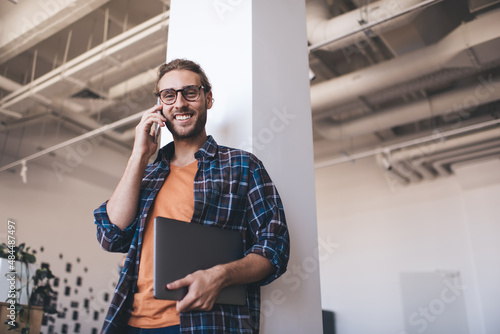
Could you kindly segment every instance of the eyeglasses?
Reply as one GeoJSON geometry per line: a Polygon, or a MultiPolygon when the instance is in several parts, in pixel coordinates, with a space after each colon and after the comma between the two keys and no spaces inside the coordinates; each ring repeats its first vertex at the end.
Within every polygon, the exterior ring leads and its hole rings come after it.
{"type": "Polygon", "coordinates": [[[181,93],[185,100],[192,102],[199,100],[201,89],[206,88],[203,86],[190,85],[180,89],[176,90],[171,88],[168,88],[158,92],[156,95],[159,96],[162,102],[168,105],[174,104],[177,98],[178,92],[182,92],[181,93]]]}

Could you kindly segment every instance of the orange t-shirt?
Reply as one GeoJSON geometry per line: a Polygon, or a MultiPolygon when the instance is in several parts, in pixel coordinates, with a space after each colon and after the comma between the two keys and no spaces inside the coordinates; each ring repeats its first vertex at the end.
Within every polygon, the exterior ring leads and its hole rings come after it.
{"type": "Polygon", "coordinates": [[[178,167],[174,165],[170,165],[170,173],[159,192],[147,217],[143,238],[137,286],[137,291],[134,296],[134,301],[131,316],[128,323],[130,326],[142,328],[159,328],[181,324],[179,314],[176,309],[176,301],[154,299],[153,294],[153,273],[154,235],[153,222],[155,217],[160,216],[185,221],[191,221],[194,210],[194,180],[197,169],[197,161],[183,167],[178,167]]]}

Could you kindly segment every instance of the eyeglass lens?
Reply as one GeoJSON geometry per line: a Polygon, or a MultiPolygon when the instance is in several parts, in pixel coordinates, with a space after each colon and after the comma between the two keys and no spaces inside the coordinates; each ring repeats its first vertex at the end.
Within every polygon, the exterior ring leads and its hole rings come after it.
{"type": "Polygon", "coordinates": [[[174,104],[177,98],[177,93],[180,91],[183,96],[187,101],[194,102],[199,98],[200,94],[201,87],[193,85],[191,86],[187,86],[182,89],[177,90],[171,89],[166,89],[160,92],[160,97],[163,102],[167,104],[174,104]]]}

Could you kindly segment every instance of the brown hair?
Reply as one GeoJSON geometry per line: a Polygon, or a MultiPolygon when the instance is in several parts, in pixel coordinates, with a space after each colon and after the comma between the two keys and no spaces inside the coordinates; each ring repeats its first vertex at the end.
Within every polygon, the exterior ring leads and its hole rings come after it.
{"type": "Polygon", "coordinates": [[[159,67],[158,72],[156,84],[154,94],[156,95],[158,92],[158,83],[165,74],[171,71],[176,70],[187,70],[198,74],[200,78],[201,84],[204,88],[205,93],[211,91],[211,85],[205,73],[200,65],[190,60],[184,59],[174,59],[168,63],[164,64],[159,67]]]}

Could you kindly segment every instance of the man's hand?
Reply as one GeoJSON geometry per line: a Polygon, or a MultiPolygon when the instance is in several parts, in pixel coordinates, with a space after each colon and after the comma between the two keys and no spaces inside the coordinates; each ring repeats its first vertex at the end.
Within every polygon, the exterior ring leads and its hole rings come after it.
{"type": "Polygon", "coordinates": [[[182,300],[177,302],[177,311],[184,312],[195,310],[210,311],[213,306],[222,289],[231,285],[250,284],[261,280],[273,273],[275,269],[268,259],[260,255],[251,253],[241,259],[230,263],[215,266],[209,269],[197,271],[183,278],[168,284],[167,288],[172,290],[184,287],[188,287],[188,292],[182,300]]]}
{"type": "Polygon", "coordinates": [[[157,111],[161,110],[162,106],[155,106],[145,112],[136,128],[136,133],[133,150],[124,173],[118,185],[107,204],[108,215],[112,223],[123,231],[134,219],[138,207],[141,181],[146,167],[150,158],[156,151],[157,145],[154,141],[154,137],[150,134],[153,123],[162,124],[167,120],[157,111]]]}
{"type": "Polygon", "coordinates": [[[183,278],[168,284],[167,283],[167,288],[172,290],[184,287],[188,287],[188,292],[184,298],[177,302],[177,310],[180,312],[185,312],[195,310],[207,311],[211,310],[221,290],[225,287],[224,281],[224,269],[220,266],[216,266],[206,270],[199,270],[183,278]]]}
{"type": "Polygon", "coordinates": [[[141,119],[140,123],[136,127],[136,132],[133,150],[132,154],[148,159],[156,152],[157,146],[154,136],[151,132],[152,127],[155,122],[158,126],[162,126],[166,120],[163,116],[159,111],[162,109],[163,105],[158,105],[146,111],[141,119]]]}

